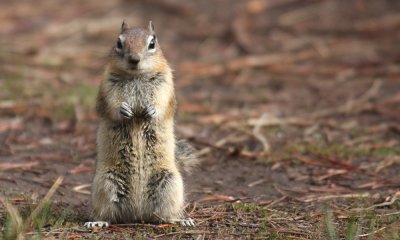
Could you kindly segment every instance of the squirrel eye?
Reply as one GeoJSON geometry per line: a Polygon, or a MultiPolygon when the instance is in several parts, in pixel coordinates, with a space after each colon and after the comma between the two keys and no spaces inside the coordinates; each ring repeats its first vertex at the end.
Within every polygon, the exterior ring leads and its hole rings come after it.
{"type": "Polygon", "coordinates": [[[151,50],[155,49],[156,41],[156,37],[154,35],[150,37],[152,38],[151,39],[148,45],[148,49],[151,50]]]}
{"type": "Polygon", "coordinates": [[[118,50],[122,50],[123,47],[122,42],[120,36],[117,41],[117,44],[116,49],[118,50]]]}

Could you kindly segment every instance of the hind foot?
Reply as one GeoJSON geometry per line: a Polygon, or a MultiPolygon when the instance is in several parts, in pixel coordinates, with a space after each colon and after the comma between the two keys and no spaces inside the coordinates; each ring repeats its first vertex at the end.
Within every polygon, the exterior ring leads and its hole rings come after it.
{"type": "Polygon", "coordinates": [[[184,218],[180,219],[173,219],[169,220],[172,222],[170,223],[179,224],[182,226],[187,227],[194,227],[195,225],[195,223],[193,219],[189,218],[184,218]]]}
{"type": "Polygon", "coordinates": [[[102,228],[104,227],[108,227],[109,225],[109,223],[104,221],[96,221],[94,222],[86,222],[84,225],[84,227],[91,229],[91,228],[98,227],[102,228]]]}

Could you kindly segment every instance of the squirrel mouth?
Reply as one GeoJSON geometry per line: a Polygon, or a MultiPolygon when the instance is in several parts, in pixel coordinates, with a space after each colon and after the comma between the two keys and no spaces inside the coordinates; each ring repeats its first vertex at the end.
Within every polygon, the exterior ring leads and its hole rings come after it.
{"type": "Polygon", "coordinates": [[[129,69],[132,70],[139,70],[139,68],[138,64],[129,64],[129,69]]]}

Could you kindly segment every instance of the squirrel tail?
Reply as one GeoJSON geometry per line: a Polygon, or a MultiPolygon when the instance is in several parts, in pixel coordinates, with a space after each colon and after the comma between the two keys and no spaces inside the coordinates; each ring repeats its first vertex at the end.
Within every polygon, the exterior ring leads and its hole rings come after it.
{"type": "Polygon", "coordinates": [[[196,149],[190,144],[185,140],[178,140],[176,143],[175,154],[178,167],[180,169],[187,173],[190,173],[192,169],[198,165],[199,163],[199,159],[197,155],[196,154],[196,149]]]}

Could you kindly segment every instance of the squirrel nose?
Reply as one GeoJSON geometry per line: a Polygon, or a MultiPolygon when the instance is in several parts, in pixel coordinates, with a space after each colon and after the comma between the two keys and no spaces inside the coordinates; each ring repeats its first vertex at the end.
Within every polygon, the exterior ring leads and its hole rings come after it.
{"type": "Polygon", "coordinates": [[[137,55],[131,55],[128,60],[130,64],[135,65],[137,65],[140,61],[140,57],[137,55]]]}

